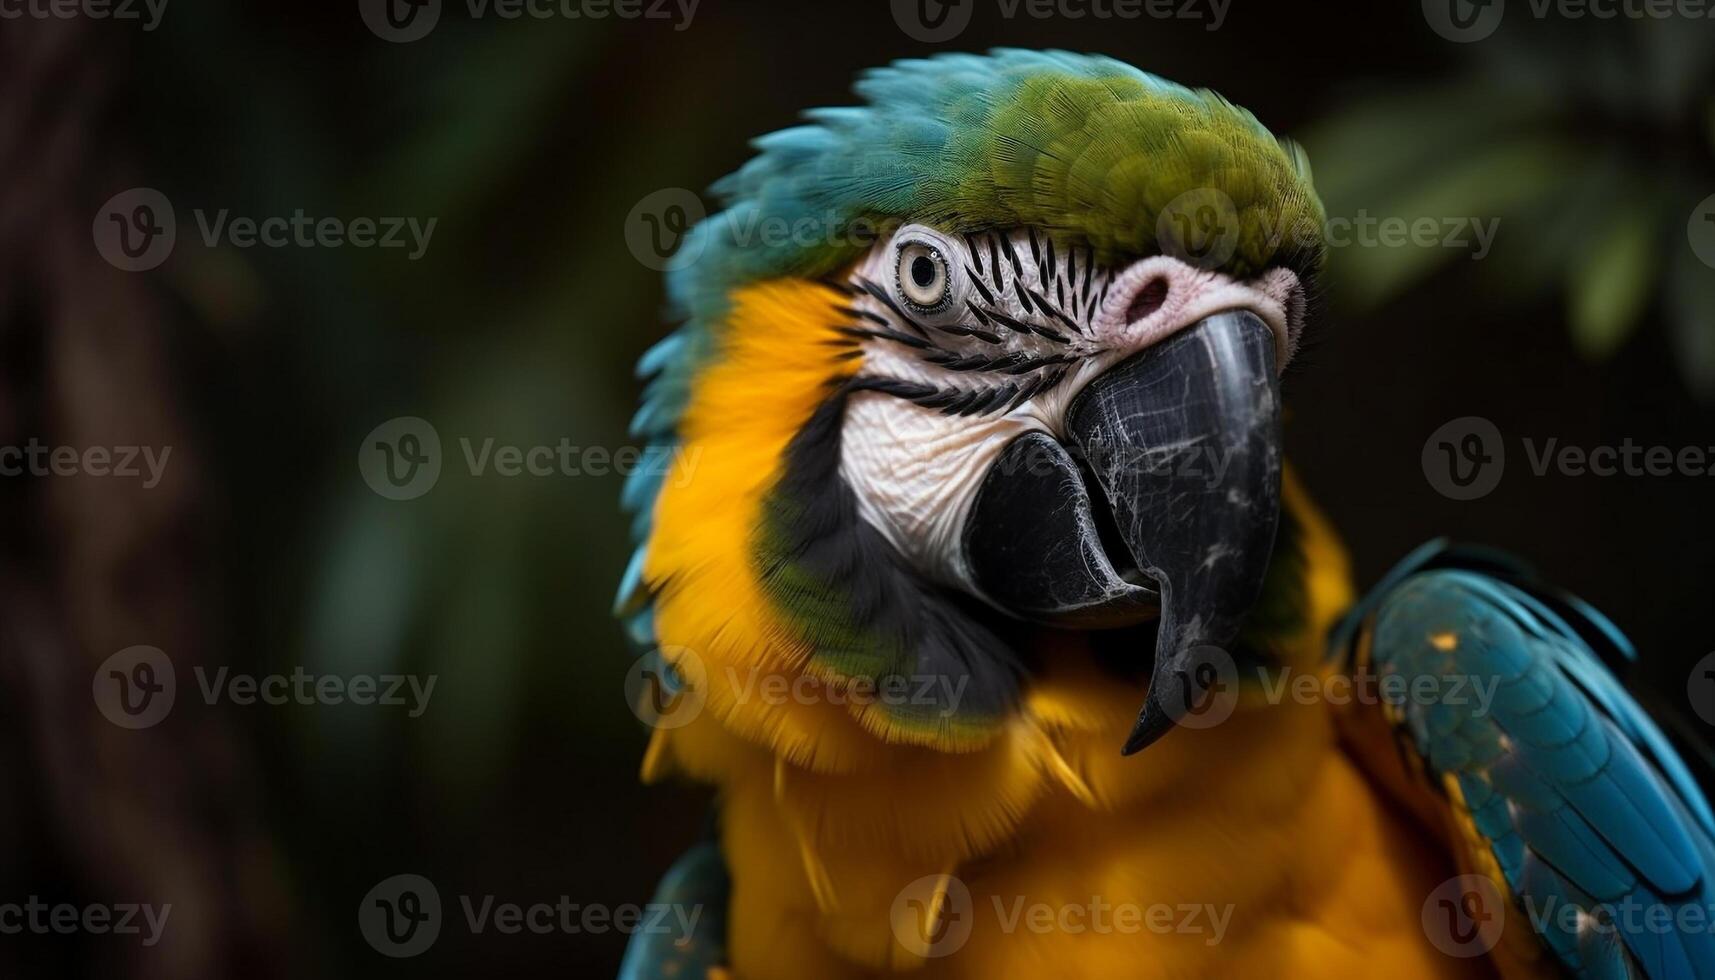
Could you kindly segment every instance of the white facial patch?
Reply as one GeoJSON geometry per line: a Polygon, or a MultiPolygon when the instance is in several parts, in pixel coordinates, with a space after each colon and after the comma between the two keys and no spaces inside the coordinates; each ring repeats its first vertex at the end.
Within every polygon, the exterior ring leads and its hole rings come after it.
{"type": "Polygon", "coordinates": [[[1282,268],[1246,282],[1160,255],[1114,270],[1098,265],[1089,249],[1066,250],[1035,232],[948,236],[923,225],[907,225],[871,251],[852,274],[854,326],[863,338],[859,389],[849,397],[843,428],[841,472],[856,495],[861,516],[922,573],[936,581],[970,588],[962,536],[975,495],[995,459],[1016,437],[1033,430],[1063,438],[1066,412],[1079,390],[1114,365],[1215,313],[1243,308],[1257,314],[1275,334],[1279,365],[1284,370],[1297,343],[1305,305],[1296,275],[1282,268]]]}
{"type": "Polygon", "coordinates": [[[889,396],[867,391],[848,402],[840,471],[857,495],[860,515],[881,533],[913,566],[936,581],[952,584],[967,581],[961,537],[972,500],[995,458],[1015,437],[1044,426],[1025,412],[980,419],[950,417],[889,396]]]}

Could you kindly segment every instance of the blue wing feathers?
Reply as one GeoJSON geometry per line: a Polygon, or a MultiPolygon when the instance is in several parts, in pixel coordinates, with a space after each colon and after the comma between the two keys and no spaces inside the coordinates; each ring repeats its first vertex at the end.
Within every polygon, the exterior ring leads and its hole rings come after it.
{"type": "Polygon", "coordinates": [[[1542,940],[1576,976],[1715,977],[1715,823],[1703,793],[1663,734],[1604,664],[1630,660],[1634,651],[1612,624],[1576,598],[1536,585],[1521,566],[1490,553],[1459,551],[1434,543],[1419,550],[1367,597],[1336,635],[1342,645],[1367,630],[1374,670],[1413,679],[1466,679],[1475,685],[1492,685],[1492,699],[1447,696],[1402,704],[1401,730],[1436,779],[1452,777],[1481,842],[1494,856],[1509,889],[1542,940]]]}
{"type": "Polygon", "coordinates": [[[634,932],[619,971],[619,980],[703,980],[711,968],[724,966],[726,955],[726,926],[731,884],[726,864],[717,844],[711,841],[694,846],[673,865],[661,881],[651,905],[672,907],[674,915],[659,922],[695,922],[691,935],[680,935],[676,929],[634,932]]]}

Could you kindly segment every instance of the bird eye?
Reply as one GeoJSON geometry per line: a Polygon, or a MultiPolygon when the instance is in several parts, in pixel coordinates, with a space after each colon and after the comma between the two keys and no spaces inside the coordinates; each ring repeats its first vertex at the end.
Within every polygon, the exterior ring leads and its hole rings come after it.
{"type": "Polygon", "coordinates": [[[902,297],[920,313],[936,312],[945,307],[950,298],[950,278],[946,260],[938,249],[926,242],[910,241],[899,248],[896,274],[899,291],[902,297]]]}

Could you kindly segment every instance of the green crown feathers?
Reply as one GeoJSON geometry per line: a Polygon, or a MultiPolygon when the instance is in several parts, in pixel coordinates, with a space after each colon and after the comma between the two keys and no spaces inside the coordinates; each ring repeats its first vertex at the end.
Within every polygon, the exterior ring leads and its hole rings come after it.
{"type": "Polygon", "coordinates": [[[713,187],[727,210],[701,222],[684,244],[698,258],[672,276],[672,296],[691,317],[719,308],[734,286],[782,275],[817,276],[833,271],[867,249],[874,231],[897,221],[921,221],[954,232],[1033,226],[1094,249],[1105,260],[1198,249],[1205,243],[1184,239],[1209,232],[1203,202],[1219,201],[1217,218],[1233,222],[1220,267],[1245,276],[1276,264],[1312,272],[1323,259],[1323,214],[1302,152],[1277,139],[1250,114],[1211,92],[1185,88],[1106,57],[1004,49],[987,56],[952,55],[898,63],[866,74],[855,87],[867,106],[810,110],[807,124],[756,139],[757,157],[713,187]],[[1174,201],[1195,203],[1187,214],[1188,221],[1162,219],[1174,201]],[[814,229],[811,235],[758,235],[767,228],[814,229]]]}

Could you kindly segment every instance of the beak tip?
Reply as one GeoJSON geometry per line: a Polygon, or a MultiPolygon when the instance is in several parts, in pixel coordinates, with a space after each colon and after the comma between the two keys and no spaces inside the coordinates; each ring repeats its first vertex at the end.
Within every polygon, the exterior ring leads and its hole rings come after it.
{"type": "Polygon", "coordinates": [[[1175,727],[1173,720],[1159,705],[1152,693],[1148,699],[1132,731],[1121,749],[1121,756],[1131,756],[1154,744],[1175,727]]]}

